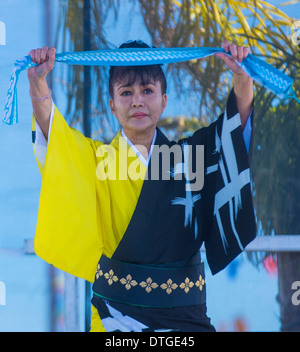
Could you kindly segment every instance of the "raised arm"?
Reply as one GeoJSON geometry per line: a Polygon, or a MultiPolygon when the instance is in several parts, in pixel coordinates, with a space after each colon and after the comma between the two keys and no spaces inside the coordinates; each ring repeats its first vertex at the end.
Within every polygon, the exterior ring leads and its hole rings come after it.
{"type": "Polygon", "coordinates": [[[250,52],[250,48],[239,46],[234,45],[236,44],[230,44],[227,40],[223,41],[222,46],[226,52],[230,51],[232,58],[228,57],[227,54],[219,53],[215,55],[222,59],[229,69],[233,72],[234,76],[234,91],[236,98],[237,104],[241,119],[242,128],[244,128],[246,124],[252,110],[253,106],[253,99],[254,95],[253,90],[253,79],[234,61],[236,60],[240,62],[247,57],[250,52]]]}
{"type": "Polygon", "coordinates": [[[34,62],[38,64],[38,66],[33,67],[27,70],[28,77],[30,86],[30,93],[34,115],[46,139],[48,139],[48,134],[50,119],[52,105],[51,92],[49,88],[47,83],[46,78],[49,72],[53,69],[55,60],[55,55],[56,51],[54,47],[49,48],[44,46],[42,49],[31,50],[29,54],[34,62]]]}

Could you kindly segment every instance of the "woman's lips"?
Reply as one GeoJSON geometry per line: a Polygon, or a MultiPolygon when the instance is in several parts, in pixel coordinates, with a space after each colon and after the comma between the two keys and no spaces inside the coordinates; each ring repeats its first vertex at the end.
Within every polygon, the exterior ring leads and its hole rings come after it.
{"type": "Polygon", "coordinates": [[[138,119],[142,119],[146,117],[147,115],[145,113],[139,112],[141,113],[136,113],[131,116],[135,118],[138,119]]]}

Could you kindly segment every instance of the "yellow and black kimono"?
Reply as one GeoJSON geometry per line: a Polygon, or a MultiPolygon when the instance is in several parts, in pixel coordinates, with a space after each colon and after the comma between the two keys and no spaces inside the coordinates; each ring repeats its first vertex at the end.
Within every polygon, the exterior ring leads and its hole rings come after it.
{"type": "Polygon", "coordinates": [[[159,177],[150,177],[153,167],[153,153],[148,166],[144,165],[120,133],[113,140],[108,146],[84,137],[80,132],[70,128],[56,108],[51,129],[44,166],[39,165],[42,176],[40,202],[35,240],[35,250],[37,255],[61,270],[94,283],[93,287],[91,331],[213,331],[214,329],[206,315],[205,290],[206,285],[204,271],[199,249],[205,243],[207,260],[213,275],[221,270],[236,257],[255,236],[256,230],[251,192],[249,162],[233,91],[229,97],[226,110],[215,123],[194,133],[192,137],[171,143],[158,128],[154,146],[180,146],[184,162],[176,163],[176,158],[170,159],[169,171],[161,167],[159,177]],[[204,146],[203,163],[204,185],[198,190],[191,190],[184,165],[187,161],[186,146],[191,146],[192,169],[198,155],[195,151],[198,145],[204,146]],[[135,170],[138,177],[129,177],[128,165],[135,170]],[[170,177],[166,178],[166,171],[170,177]]]}

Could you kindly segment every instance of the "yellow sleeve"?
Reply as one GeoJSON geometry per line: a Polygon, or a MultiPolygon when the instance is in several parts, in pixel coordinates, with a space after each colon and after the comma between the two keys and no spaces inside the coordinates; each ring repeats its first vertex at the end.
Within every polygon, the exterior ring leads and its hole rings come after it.
{"type": "Polygon", "coordinates": [[[100,317],[96,308],[92,305],[91,308],[92,313],[91,318],[91,323],[90,332],[106,332],[106,331],[101,321],[100,317]]]}
{"type": "Polygon", "coordinates": [[[39,207],[34,246],[36,254],[47,262],[64,271],[93,283],[97,265],[103,249],[103,238],[100,226],[100,214],[97,210],[96,179],[96,149],[102,143],[93,141],[85,137],[78,131],[69,127],[56,107],[52,125],[50,139],[48,143],[46,161],[43,169],[38,163],[42,178],[39,207]]]}

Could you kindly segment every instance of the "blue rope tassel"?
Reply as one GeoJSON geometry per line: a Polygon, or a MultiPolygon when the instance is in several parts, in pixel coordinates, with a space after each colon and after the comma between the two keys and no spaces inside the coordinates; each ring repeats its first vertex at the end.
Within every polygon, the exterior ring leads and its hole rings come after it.
{"type": "MultiPolygon", "coordinates": [[[[85,52],[70,52],[56,54],[55,61],[75,65],[100,66],[133,66],[172,63],[185,61],[207,57],[215,54],[219,52],[225,52],[224,49],[203,47],[201,48],[131,48],[104,50],[85,52]]],[[[270,90],[281,99],[290,98],[295,98],[300,104],[300,100],[296,96],[292,87],[293,83],[293,79],[262,60],[250,54],[242,61],[241,66],[253,79],[266,88],[270,90]]],[[[17,60],[14,64],[9,86],[4,112],[4,117],[3,122],[10,125],[18,123],[17,98],[17,83],[19,75],[22,71],[37,65],[33,63],[30,56],[25,56],[24,58],[17,60]]]]}

